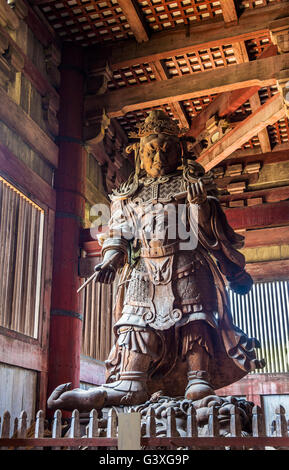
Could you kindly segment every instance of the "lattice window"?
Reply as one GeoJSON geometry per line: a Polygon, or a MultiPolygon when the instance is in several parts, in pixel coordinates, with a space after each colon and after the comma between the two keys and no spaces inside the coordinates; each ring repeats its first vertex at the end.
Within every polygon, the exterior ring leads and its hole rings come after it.
{"type": "Polygon", "coordinates": [[[236,122],[241,121],[248,117],[251,113],[252,112],[249,100],[248,100],[244,103],[236,110],[231,114],[230,115],[230,122],[236,122]]]}
{"type": "Polygon", "coordinates": [[[213,94],[211,95],[205,96],[186,100],[182,102],[181,102],[183,109],[184,109],[187,116],[190,120],[194,119],[197,115],[211,103],[218,95],[217,94],[213,94]]]}
{"type": "Polygon", "coordinates": [[[271,143],[273,146],[279,144],[288,143],[289,127],[288,117],[280,120],[273,125],[272,126],[268,126],[268,131],[271,143]]]}
{"type": "Polygon", "coordinates": [[[245,150],[250,149],[257,148],[261,147],[260,142],[258,136],[255,136],[252,138],[241,147],[241,148],[245,150]]]}
{"type": "Polygon", "coordinates": [[[271,39],[269,35],[264,35],[264,36],[257,38],[253,38],[249,40],[245,41],[245,43],[247,50],[249,58],[249,60],[254,60],[258,58],[263,51],[272,45],[272,43],[271,39]]]}
{"type": "Polygon", "coordinates": [[[225,45],[208,48],[164,59],[162,63],[169,77],[180,76],[180,75],[191,74],[236,64],[237,62],[232,45],[225,45]]]}
{"type": "Polygon", "coordinates": [[[149,64],[137,64],[130,67],[125,67],[113,72],[113,76],[111,80],[107,86],[111,89],[115,89],[123,87],[127,87],[151,82],[157,80],[149,64]]]}
{"type": "Polygon", "coordinates": [[[278,85],[274,85],[269,87],[264,87],[260,89],[258,93],[259,93],[260,101],[262,105],[270,98],[276,94],[279,93],[277,86],[278,85]]]}
{"type": "Polygon", "coordinates": [[[250,9],[267,6],[276,3],[280,3],[285,0],[241,0],[240,3],[240,9],[250,9]]]}
{"type": "Polygon", "coordinates": [[[0,326],[37,338],[38,331],[41,290],[41,279],[43,242],[44,210],[7,181],[0,176],[0,220],[1,224],[0,239],[0,326]]]}
{"type": "Polygon", "coordinates": [[[210,19],[222,14],[221,6],[219,1],[197,0],[168,0],[164,2],[160,0],[137,0],[140,6],[147,22],[153,31],[158,31],[173,28],[179,25],[183,25],[193,22],[197,22],[210,19]]]}
{"type": "Polygon", "coordinates": [[[47,19],[60,37],[66,41],[74,41],[84,46],[90,45],[101,42],[101,43],[120,40],[130,38],[133,34],[125,16],[116,0],[97,1],[89,0],[61,0],[44,3],[39,6],[47,19]]]}

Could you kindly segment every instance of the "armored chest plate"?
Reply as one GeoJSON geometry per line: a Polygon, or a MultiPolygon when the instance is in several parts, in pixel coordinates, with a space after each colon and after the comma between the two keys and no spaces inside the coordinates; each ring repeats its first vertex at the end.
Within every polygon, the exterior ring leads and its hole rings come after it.
{"type": "Polygon", "coordinates": [[[132,199],[134,203],[159,202],[168,202],[174,199],[176,196],[186,192],[186,190],[182,174],[176,174],[171,176],[162,176],[156,179],[152,178],[146,178],[140,179],[141,188],[136,195],[132,199]]]}

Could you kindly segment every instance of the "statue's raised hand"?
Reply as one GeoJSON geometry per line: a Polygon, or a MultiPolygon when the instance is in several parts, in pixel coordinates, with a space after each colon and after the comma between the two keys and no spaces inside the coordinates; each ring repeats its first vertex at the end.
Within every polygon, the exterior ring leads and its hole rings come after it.
{"type": "Polygon", "coordinates": [[[115,278],[118,266],[118,263],[121,256],[122,256],[121,253],[117,252],[118,253],[115,253],[111,256],[107,257],[105,256],[103,261],[94,267],[94,272],[95,270],[96,274],[94,278],[94,282],[100,282],[105,284],[109,284],[113,282],[115,278]]]}
{"type": "Polygon", "coordinates": [[[187,192],[187,198],[190,203],[195,204],[201,204],[206,201],[207,197],[207,193],[205,188],[204,185],[200,179],[197,182],[188,184],[187,192]]]}

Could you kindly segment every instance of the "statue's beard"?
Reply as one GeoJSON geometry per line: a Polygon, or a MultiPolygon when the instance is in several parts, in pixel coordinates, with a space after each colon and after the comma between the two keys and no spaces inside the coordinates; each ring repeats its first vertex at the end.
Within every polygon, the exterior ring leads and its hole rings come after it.
{"type": "Polygon", "coordinates": [[[157,177],[166,174],[166,168],[163,166],[159,164],[153,164],[149,172],[149,175],[153,177],[157,177]]]}

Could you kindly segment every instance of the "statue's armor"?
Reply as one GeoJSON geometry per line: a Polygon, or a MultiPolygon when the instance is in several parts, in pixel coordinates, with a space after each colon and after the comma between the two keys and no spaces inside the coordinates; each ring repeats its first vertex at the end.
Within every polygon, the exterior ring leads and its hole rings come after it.
{"type": "Polygon", "coordinates": [[[175,325],[180,327],[193,320],[204,320],[214,326],[216,322],[214,314],[217,310],[215,295],[208,295],[208,291],[212,291],[213,279],[210,271],[195,238],[196,234],[191,233],[188,217],[188,205],[186,201],[186,190],[182,174],[175,174],[170,176],[164,176],[157,179],[147,178],[141,179],[139,189],[133,196],[125,201],[125,210],[131,225],[130,231],[135,234],[132,246],[139,247],[140,256],[130,275],[128,282],[122,315],[114,328],[118,328],[122,325],[132,325],[140,327],[145,327],[149,326],[157,330],[166,330],[175,325]],[[179,228],[178,219],[182,226],[182,233],[187,233],[188,241],[179,237],[179,228]],[[188,249],[190,239],[193,249],[188,249]],[[172,230],[170,239],[170,229],[172,230]]]}

